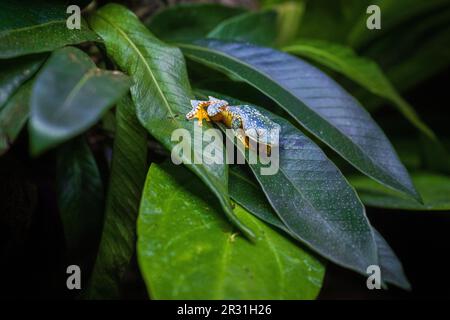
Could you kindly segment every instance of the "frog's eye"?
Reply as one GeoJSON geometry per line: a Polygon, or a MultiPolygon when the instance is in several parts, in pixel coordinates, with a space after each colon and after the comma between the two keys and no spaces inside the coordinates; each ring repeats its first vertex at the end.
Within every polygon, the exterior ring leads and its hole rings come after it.
{"type": "Polygon", "coordinates": [[[209,101],[213,103],[215,105],[219,107],[226,107],[230,104],[225,100],[218,99],[212,96],[209,96],[209,101]]]}

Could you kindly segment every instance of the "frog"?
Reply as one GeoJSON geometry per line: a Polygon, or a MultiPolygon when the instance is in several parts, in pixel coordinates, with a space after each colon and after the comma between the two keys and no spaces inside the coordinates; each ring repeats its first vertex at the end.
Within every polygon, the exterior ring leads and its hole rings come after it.
{"type": "Polygon", "coordinates": [[[234,106],[229,104],[228,101],[209,96],[207,100],[191,100],[191,111],[186,114],[186,120],[198,119],[198,125],[202,126],[203,120],[210,121],[217,123],[223,123],[226,127],[234,130],[235,134],[243,143],[247,149],[250,145],[250,140],[267,147],[268,153],[272,147],[278,145],[278,135],[280,131],[280,126],[262,113],[253,106],[249,105],[238,105],[234,106]]]}

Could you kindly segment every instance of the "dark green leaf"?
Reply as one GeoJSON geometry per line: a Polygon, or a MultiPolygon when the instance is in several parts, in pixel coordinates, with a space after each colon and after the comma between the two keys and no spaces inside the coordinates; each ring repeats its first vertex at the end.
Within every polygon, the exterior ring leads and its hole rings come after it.
{"type": "Polygon", "coordinates": [[[447,176],[428,173],[413,173],[412,178],[423,199],[423,205],[413,201],[401,194],[392,190],[386,188],[362,176],[351,177],[350,181],[356,189],[362,200],[366,205],[370,206],[395,209],[416,210],[450,210],[450,178],[447,176]]]}
{"type": "Polygon", "coordinates": [[[91,150],[83,137],[79,137],[66,143],[57,150],[57,168],[56,172],[57,180],[58,204],[61,219],[63,227],[68,263],[69,265],[74,264],[80,266],[82,273],[82,284],[87,282],[95,256],[103,224],[103,215],[104,191],[100,173],[91,150]]]}
{"type": "Polygon", "coordinates": [[[2,109],[0,109],[0,155],[4,154],[17,137],[27,121],[29,114],[29,102],[31,94],[31,89],[33,84],[32,80],[29,80],[19,88],[13,95],[2,109]]]}
{"type": "Polygon", "coordinates": [[[410,179],[406,170],[398,159],[394,149],[382,131],[367,112],[360,106],[358,102],[329,77],[319,70],[299,59],[284,53],[272,49],[241,43],[224,42],[217,40],[204,40],[194,44],[181,44],[183,52],[191,59],[229,73],[239,78],[253,86],[274,100],[296,120],[312,133],[361,171],[374,179],[414,197],[420,199],[410,179]]]}
{"type": "Polygon", "coordinates": [[[403,115],[415,126],[431,139],[436,139],[435,134],[419,117],[412,106],[402,98],[375,62],[369,59],[357,56],[351,48],[334,43],[317,40],[302,40],[297,43],[288,46],[282,49],[288,52],[308,58],[344,75],[362,86],[373,93],[387,99],[392,102],[403,115]]]}
{"type": "Polygon", "coordinates": [[[261,11],[257,12],[251,12],[236,16],[226,20],[216,26],[212,31],[208,33],[207,37],[225,40],[231,40],[248,42],[263,45],[270,46],[274,45],[278,33],[277,30],[277,13],[274,11],[261,11]]]}
{"type": "MultiPolygon", "coordinates": [[[[194,139],[199,134],[194,132],[195,122],[188,122],[185,118],[186,113],[190,111],[190,99],[192,95],[183,56],[178,48],[164,44],[152,35],[133,13],[120,5],[109,4],[96,12],[90,20],[91,26],[104,40],[108,54],[120,68],[133,76],[134,84],[131,88],[131,95],[136,105],[138,118],[144,127],[170,151],[179,143],[172,141],[171,136],[176,129],[186,129],[194,139]]],[[[251,231],[239,222],[233,212],[228,195],[228,167],[224,164],[208,164],[204,161],[200,164],[196,164],[189,155],[182,152],[182,155],[174,153],[172,154],[185,164],[203,180],[217,196],[227,215],[242,231],[251,237],[251,231]]],[[[204,141],[203,143],[190,143],[191,154],[201,159],[203,147],[211,144],[204,141]]],[[[212,146],[216,150],[222,147],[222,141],[213,141],[212,146]]]]}
{"type": "Polygon", "coordinates": [[[77,48],[67,47],[58,50],[53,53],[38,75],[33,88],[31,100],[31,118],[29,123],[30,135],[30,148],[33,154],[39,154],[58,144],[75,136],[86,130],[98,121],[104,112],[126,93],[130,85],[128,77],[117,71],[107,71],[98,69],[89,57],[77,48]]]}
{"type": "Polygon", "coordinates": [[[159,38],[170,41],[191,41],[203,38],[218,24],[223,21],[246,11],[244,9],[225,6],[219,4],[195,3],[189,4],[181,4],[169,7],[159,12],[150,19],[146,24],[153,33],[159,38]]]}
{"type": "Polygon", "coordinates": [[[147,150],[146,131],[140,124],[136,117],[135,107],[130,97],[126,96],[119,102],[116,117],[116,130],[107,198],[103,231],[98,254],[88,290],[87,297],[93,299],[114,299],[119,297],[119,285],[126,269],[129,264],[135,247],[136,237],[135,232],[140,196],[142,191],[147,170],[147,150]]]}
{"type": "Polygon", "coordinates": [[[2,107],[13,93],[28,79],[36,72],[44,60],[44,56],[40,55],[34,55],[16,59],[4,60],[0,60],[0,111],[2,107]]]}
{"type": "MultiPolygon", "coordinates": [[[[255,152],[251,149],[244,153],[251,169],[268,200],[280,219],[293,236],[324,257],[340,265],[364,274],[368,266],[378,263],[375,240],[363,206],[354,190],[348,183],[338,169],[326,156],[322,150],[296,128],[283,118],[276,116],[257,106],[252,106],[281,126],[279,141],[279,169],[272,174],[264,173],[264,168],[268,169],[269,165],[264,165],[259,161],[253,165],[249,160],[250,154],[255,152]]],[[[243,104],[242,102],[226,97],[221,97],[233,104],[243,104]]],[[[276,162],[272,161],[271,166],[277,166],[276,162]]],[[[276,158],[276,154],[272,149],[272,153],[276,158]]]]}
{"type": "Polygon", "coordinates": [[[220,213],[220,209],[211,193],[186,169],[172,165],[160,166],[153,164],[148,173],[138,220],[138,262],[150,295],[153,299],[312,299],[317,296],[323,278],[324,268],[319,261],[296,245],[273,230],[238,206],[234,209],[239,218],[253,229],[257,236],[254,245],[236,234],[220,213]]]}
{"type": "Polygon", "coordinates": [[[282,222],[267,200],[260,186],[257,181],[254,181],[254,177],[249,175],[249,173],[241,166],[235,165],[230,167],[230,177],[229,179],[230,195],[234,201],[238,203],[248,211],[264,221],[284,231],[288,234],[292,233],[282,222]]]}
{"type": "Polygon", "coordinates": [[[77,44],[88,41],[97,41],[98,37],[89,29],[86,23],[82,19],[81,30],[76,29],[71,30],[67,28],[66,21],[69,16],[66,12],[68,4],[60,1],[52,0],[43,2],[31,0],[13,1],[8,0],[0,2],[0,59],[15,57],[33,53],[46,52],[71,44],[77,44]]]}
{"type": "MultiPolygon", "coordinates": [[[[267,201],[262,190],[245,171],[241,167],[235,166],[230,169],[230,193],[232,198],[251,213],[266,222],[295,237],[277,216],[275,212],[267,201]]],[[[405,289],[409,289],[410,285],[404,273],[401,263],[393,251],[387,243],[377,231],[373,228],[375,240],[377,244],[377,248],[379,263],[382,270],[382,281],[394,284],[405,289]]]]}

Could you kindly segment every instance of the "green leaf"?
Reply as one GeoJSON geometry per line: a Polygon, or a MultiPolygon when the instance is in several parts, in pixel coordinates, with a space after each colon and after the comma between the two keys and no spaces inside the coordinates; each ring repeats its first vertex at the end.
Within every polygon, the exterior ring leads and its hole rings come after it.
{"type": "Polygon", "coordinates": [[[334,43],[317,40],[302,40],[298,42],[283,48],[283,50],[312,60],[344,75],[378,96],[385,98],[394,104],[397,108],[414,126],[431,139],[435,140],[436,137],[432,130],[423,122],[409,103],[402,98],[376,63],[369,59],[358,56],[351,48],[334,43]]]}
{"type": "Polygon", "coordinates": [[[40,55],[34,55],[16,59],[4,60],[0,60],[0,111],[6,102],[21,85],[27,80],[32,77],[44,61],[44,56],[40,55]]]}
{"type": "Polygon", "coordinates": [[[81,28],[72,30],[68,29],[66,25],[66,21],[69,16],[66,12],[68,4],[63,2],[54,0],[46,1],[22,0],[24,1],[2,1],[0,4],[0,59],[10,58],[33,53],[46,52],[71,44],[77,44],[89,41],[98,41],[98,37],[90,30],[84,20],[81,21],[81,28]]]}
{"type": "Polygon", "coordinates": [[[31,152],[36,155],[41,153],[81,133],[96,123],[108,108],[112,106],[120,97],[126,93],[130,85],[128,77],[117,71],[107,71],[98,69],[89,57],[80,50],[72,47],[68,47],[57,50],[53,53],[38,75],[33,88],[31,100],[31,118],[29,123],[31,152]]]}
{"type": "Polygon", "coordinates": [[[385,208],[396,209],[429,211],[446,210],[450,210],[450,178],[447,176],[422,172],[412,174],[412,178],[423,199],[423,205],[413,201],[401,194],[392,190],[386,188],[362,176],[355,176],[350,178],[350,181],[356,189],[362,200],[366,205],[371,206],[385,208]]]}
{"type": "MultiPolygon", "coordinates": [[[[243,166],[234,165],[229,168],[230,176],[229,180],[230,194],[233,200],[239,204],[251,213],[255,215],[262,220],[282,230],[288,234],[292,234],[292,232],[285,226],[267,200],[263,191],[257,181],[245,170],[243,166]]],[[[291,236],[295,238],[295,234],[291,236]]]]}
{"type": "Polygon", "coordinates": [[[0,155],[4,154],[9,148],[17,137],[24,126],[29,116],[29,102],[31,94],[31,89],[33,84],[33,80],[29,80],[19,88],[13,95],[2,109],[0,109],[0,155]]]}
{"type": "MultiPolygon", "coordinates": [[[[277,153],[272,152],[273,156],[270,166],[278,166],[278,170],[271,174],[263,172],[270,165],[264,165],[259,161],[254,165],[249,159],[254,151],[248,148],[244,154],[251,170],[256,178],[268,200],[280,219],[294,237],[324,257],[342,266],[364,274],[369,265],[378,264],[375,240],[363,206],[356,193],[339,170],[326,156],[320,148],[300,131],[283,118],[276,116],[257,106],[252,106],[281,126],[279,141],[279,165],[274,162],[277,153]]],[[[233,104],[244,104],[226,97],[221,97],[233,104]]]]}
{"type": "Polygon", "coordinates": [[[154,34],[159,38],[168,41],[191,41],[203,38],[220,23],[227,19],[245,12],[242,8],[231,7],[218,4],[209,3],[184,3],[169,7],[159,12],[153,16],[145,23],[154,34]]]}
{"type": "Polygon", "coordinates": [[[159,166],[154,164],[150,168],[147,178],[140,209],[138,223],[138,262],[150,296],[154,299],[312,299],[317,296],[323,279],[324,268],[319,261],[296,245],[273,230],[238,206],[234,209],[239,218],[252,228],[257,236],[255,243],[251,243],[234,232],[230,225],[223,218],[214,198],[194,176],[183,168],[172,165],[159,166]]]}
{"type": "Polygon", "coordinates": [[[272,46],[274,43],[278,34],[277,29],[277,12],[270,10],[265,11],[251,12],[236,16],[226,20],[216,26],[212,31],[208,33],[207,37],[225,40],[231,40],[248,42],[261,45],[272,46]]]}
{"type": "Polygon", "coordinates": [[[295,2],[291,1],[289,2],[283,3],[273,7],[272,9],[276,10],[277,14],[277,27],[278,31],[277,40],[277,45],[281,46],[294,40],[297,36],[302,17],[304,13],[305,6],[304,2],[295,2]]]}
{"type": "Polygon", "coordinates": [[[410,179],[406,170],[398,159],[394,149],[382,131],[367,112],[360,106],[358,102],[335,82],[321,71],[305,62],[287,54],[271,49],[243,43],[224,42],[217,40],[204,40],[194,44],[180,44],[186,56],[198,62],[228,73],[243,80],[256,88],[274,100],[297,121],[319,139],[324,142],[363,173],[378,181],[403,192],[415,198],[420,199],[410,179]]]}
{"type": "MultiPolygon", "coordinates": [[[[277,216],[275,212],[267,201],[262,190],[245,171],[241,166],[233,166],[230,171],[230,193],[232,198],[243,207],[262,220],[282,230],[295,238],[289,230],[277,216]]],[[[382,281],[390,283],[405,289],[410,289],[410,285],[405,275],[400,261],[388,244],[384,239],[376,230],[372,228],[377,245],[379,263],[382,270],[382,281]]]]}
{"type": "Polygon", "coordinates": [[[100,173],[93,155],[84,137],[79,137],[62,145],[57,151],[57,160],[56,173],[58,200],[58,206],[63,227],[67,258],[68,265],[74,264],[80,266],[82,273],[82,283],[87,283],[94,260],[103,224],[103,215],[104,191],[100,173]]]}
{"type": "MultiPolygon", "coordinates": [[[[185,120],[185,116],[190,110],[190,99],[192,95],[183,56],[178,48],[164,44],[152,35],[133,13],[120,5],[110,4],[97,11],[90,20],[91,26],[104,40],[109,57],[115,61],[118,66],[132,76],[134,84],[131,88],[132,99],[136,105],[138,118],[144,127],[170,151],[179,144],[170,138],[176,129],[186,129],[195,140],[199,133],[194,133],[196,123],[185,120]]],[[[248,236],[252,238],[252,232],[239,222],[232,210],[228,194],[228,177],[227,166],[223,164],[194,163],[191,157],[183,152],[180,156],[175,151],[172,155],[185,164],[202,179],[216,195],[229,218],[248,236]]],[[[222,142],[216,139],[210,143],[204,142],[190,143],[191,154],[198,159],[202,159],[202,152],[206,146],[222,151],[222,142]]]]}
{"type": "Polygon", "coordinates": [[[135,107],[130,97],[126,96],[118,104],[116,115],[116,131],[112,159],[112,163],[107,198],[103,231],[96,261],[86,297],[92,299],[115,299],[120,297],[120,286],[122,278],[134,252],[136,240],[135,230],[140,198],[147,170],[147,138],[146,130],[140,124],[136,116],[135,107]]]}

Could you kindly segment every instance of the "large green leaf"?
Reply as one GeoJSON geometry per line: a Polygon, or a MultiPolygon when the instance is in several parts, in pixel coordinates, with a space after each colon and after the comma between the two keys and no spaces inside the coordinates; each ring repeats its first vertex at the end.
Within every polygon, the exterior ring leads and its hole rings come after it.
{"type": "Polygon", "coordinates": [[[92,60],[80,50],[72,47],[67,47],[58,50],[53,53],[38,75],[33,88],[31,100],[31,118],[29,123],[30,137],[30,148],[33,154],[39,154],[58,144],[75,136],[87,129],[97,122],[105,111],[110,107],[122,96],[126,93],[130,85],[128,77],[118,71],[107,71],[98,69],[92,60]]]}
{"type": "MultiPolygon", "coordinates": [[[[245,152],[246,159],[252,171],[271,205],[283,223],[296,238],[321,255],[337,264],[364,274],[368,266],[378,263],[375,240],[363,206],[355,192],[335,165],[330,161],[319,147],[290,123],[284,119],[256,106],[252,106],[281,126],[279,141],[279,170],[273,174],[265,174],[262,169],[269,167],[258,161],[255,165],[248,160],[254,151],[250,149],[245,152]]],[[[243,104],[226,97],[231,104],[243,104]]]]}
{"type": "Polygon", "coordinates": [[[172,6],[160,11],[149,19],[146,24],[149,28],[158,38],[170,41],[191,41],[203,38],[221,22],[236,15],[243,13],[245,10],[241,8],[232,7],[209,3],[184,3],[172,6]]]}
{"type": "Polygon", "coordinates": [[[272,10],[265,10],[267,11],[251,12],[236,16],[226,20],[216,26],[212,31],[208,33],[207,37],[225,40],[245,41],[256,44],[271,46],[274,44],[277,37],[277,13],[272,10]]]}
{"type": "MultiPolygon", "coordinates": [[[[258,186],[244,169],[240,166],[233,166],[230,171],[230,194],[234,201],[238,203],[254,215],[266,222],[295,237],[292,233],[277,216],[275,212],[266,199],[262,189],[258,186]]],[[[377,248],[379,263],[382,270],[382,281],[391,283],[405,289],[409,289],[410,285],[404,273],[401,263],[389,245],[377,231],[373,228],[375,240],[377,244],[377,248]]]]}
{"type": "Polygon", "coordinates": [[[0,156],[6,152],[17,137],[27,121],[29,114],[29,102],[31,94],[31,89],[33,84],[33,80],[29,80],[19,88],[8,101],[3,108],[0,109],[0,156]]]}
{"type": "Polygon", "coordinates": [[[28,79],[36,72],[44,60],[44,56],[40,55],[33,55],[25,57],[15,59],[5,60],[0,60],[0,111],[4,104],[15,91],[28,79]]]}
{"type": "Polygon", "coordinates": [[[147,149],[146,130],[140,124],[136,116],[135,107],[130,97],[126,96],[118,104],[116,115],[116,129],[112,159],[112,164],[106,206],[103,232],[91,280],[86,297],[97,299],[113,299],[118,298],[121,281],[135,248],[136,237],[135,232],[140,196],[142,191],[147,170],[147,149]]]}
{"type": "Polygon", "coordinates": [[[333,149],[362,172],[371,177],[391,187],[414,197],[420,199],[405,169],[399,160],[392,146],[382,131],[367,112],[359,104],[355,99],[324,73],[304,61],[273,49],[255,46],[249,44],[228,42],[216,40],[204,40],[193,44],[181,44],[184,53],[191,59],[228,73],[243,80],[256,88],[271,98],[314,135],[333,149]]]}
{"type": "Polygon", "coordinates": [[[89,29],[86,23],[82,19],[81,28],[72,30],[68,29],[66,25],[66,21],[69,16],[66,11],[69,4],[62,1],[54,0],[46,1],[24,0],[18,1],[10,0],[0,1],[0,59],[9,58],[34,53],[51,51],[57,48],[72,44],[77,44],[88,41],[97,41],[98,37],[89,29]]]}
{"type": "MultiPolygon", "coordinates": [[[[200,135],[194,132],[195,122],[188,122],[185,118],[186,113],[190,111],[190,99],[192,95],[183,56],[178,48],[165,44],[153,36],[131,11],[119,5],[109,4],[97,11],[90,20],[91,26],[104,40],[108,54],[119,66],[123,70],[130,74],[134,80],[134,84],[131,88],[131,95],[136,105],[138,118],[145,128],[168,149],[172,150],[178,143],[172,141],[171,136],[176,129],[186,129],[195,140],[200,135]]],[[[181,155],[174,152],[173,156],[185,164],[203,180],[217,196],[229,218],[245,233],[251,237],[252,232],[238,221],[232,209],[228,195],[227,168],[225,164],[208,163],[204,161],[195,164],[191,157],[183,151],[181,155]]],[[[214,149],[219,153],[222,148],[222,142],[216,139],[212,142],[198,141],[190,144],[191,155],[202,160],[202,150],[207,146],[214,149]]]]}
{"type": "Polygon", "coordinates": [[[92,267],[101,233],[103,222],[104,191],[100,173],[93,155],[88,145],[83,137],[79,137],[62,145],[57,151],[57,166],[56,170],[57,182],[58,203],[64,234],[68,264],[74,264],[80,266],[82,273],[82,283],[86,283],[92,267]]]}
{"type": "Polygon", "coordinates": [[[423,199],[423,204],[420,204],[395,191],[386,188],[362,176],[355,176],[350,178],[350,182],[353,184],[364,203],[369,206],[395,209],[414,210],[445,210],[450,210],[450,178],[447,176],[429,173],[413,173],[412,178],[423,199]]]}
{"type": "Polygon", "coordinates": [[[319,261],[296,245],[270,228],[238,206],[234,209],[239,218],[252,228],[257,236],[255,243],[251,243],[234,232],[230,225],[222,218],[219,207],[209,191],[189,172],[183,168],[172,165],[159,166],[154,164],[150,168],[147,178],[140,209],[138,223],[138,262],[150,295],[153,299],[312,299],[317,296],[323,278],[324,268],[319,261]]]}
{"type": "Polygon", "coordinates": [[[343,46],[339,44],[317,40],[301,40],[282,49],[285,51],[308,58],[344,75],[351,79],[373,93],[387,99],[392,102],[405,117],[415,126],[430,138],[434,139],[436,138],[433,132],[419,117],[412,106],[402,98],[376,63],[369,59],[357,56],[355,52],[349,47],[343,46]]]}

